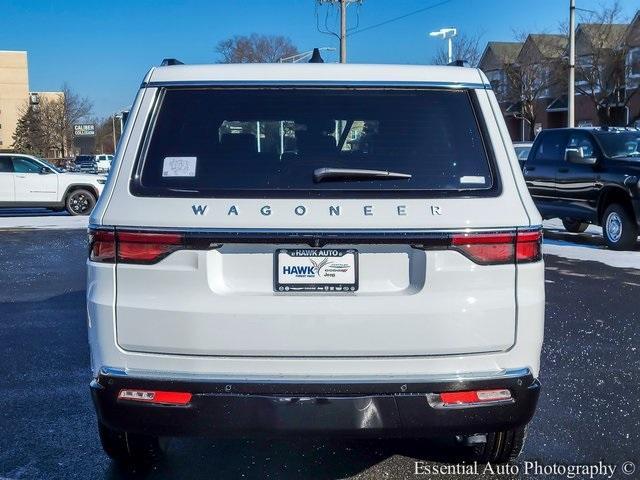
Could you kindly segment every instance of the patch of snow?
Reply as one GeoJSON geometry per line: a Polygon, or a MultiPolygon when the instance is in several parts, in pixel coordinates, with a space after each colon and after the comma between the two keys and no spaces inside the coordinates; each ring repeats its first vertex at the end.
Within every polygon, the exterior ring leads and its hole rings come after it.
{"type": "Polygon", "coordinates": [[[613,267],[622,268],[631,268],[640,269],[640,252],[636,251],[618,251],[610,250],[605,247],[582,245],[560,240],[545,239],[543,246],[543,253],[560,256],[566,258],[587,261],[593,261],[600,262],[613,267]]]}
{"type": "Polygon", "coordinates": [[[0,217],[0,230],[5,229],[86,229],[88,225],[89,216],[73,216],[51,215],[49,216],[22,216],[0,217]]]}
{"type": "Polygon", "coordinates": [[[574,243],[570,241],[545,238],[543,246],[543,253],[560,256],[566,258],[587,261],[594,261],[618,268],[629,268],[640,269],[640,251],[616,251],[608,249],[604,244],[602,238],[602,231],[601,227],[590,225],[585,232],[580,234],[573,234],[565,231],[563,227],[562,222],[558,219],[544,221],[543,225],[546,231],[556,232],[560,232],[569,239],[573,237],[585,239],[585,237],[591,237],[592,240],[597,240],[597,244],[574,243]]]}

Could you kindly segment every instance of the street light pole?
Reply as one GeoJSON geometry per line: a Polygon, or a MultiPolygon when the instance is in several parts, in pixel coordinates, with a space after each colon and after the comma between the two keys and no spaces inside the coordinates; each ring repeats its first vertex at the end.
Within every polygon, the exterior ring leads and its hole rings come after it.
{"type": "Polygon", "coordinates": [[[569,70],[568,93],[568,121],[567,126],[572,129],[575,125],[575,12],[576,8],[575,4],[575,0],[570,0],[569,38],[569,70]]]}
{"type": "Polygon", "coordinates": [[[429,33],[430,36],[445,39],[448,41],[448,63],[453,63],[453,45],[452,43],[453,39],[457,34],[457,29],[452,27],[448,28],[443,28],[438,31],[434,31],[429,33]]]}

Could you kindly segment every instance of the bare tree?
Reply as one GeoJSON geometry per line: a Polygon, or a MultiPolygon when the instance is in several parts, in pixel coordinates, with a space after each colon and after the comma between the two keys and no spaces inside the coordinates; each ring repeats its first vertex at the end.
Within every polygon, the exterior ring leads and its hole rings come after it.
{"type": "Polygon", "coordinates": [[[291,56],[297,54],[298,50],[288,37],[276,35],[263,35],[255,33],[248,36],[236,36],[222,40],[218,43],[215,50],[220,56],[219,63],[273,63],[278,62],[281,58],[291,56]]]}
{"type": "Polygon", "coordinates": [[[50,100],[45,100],[41,102],[41,111],[43,124],[50,148],[54,148],[58,149],[63,157],[67,157],[73,138],[73,125],[90,116],[92,111],[92,102],[87,98],[81,97],[72,91],[68,85],[64,84],[61,89],[61,94],[58,98],[50,100]]]}
{"type": "Polygon", "coordinates": [[[627,89],[626,85],[630,66],[625,65],[629,50],[626,40],[627,25],[623,18],[620,5],[617,1],[610,6],[602,7],[596,11],[591,11],[585,16],[576,33],[577,60],[576,65],[576,92],[583,95],[591,101],[597,113],[600,125],[607,126],[626,123],[623,113],[638,89],[627,89]]]}
{"type": "Polygon", "coordinates": [[[519,114],[529,125],[529,137],[533,138],[535,134],[535,125],[537,120],[542,99],[549,97],[552,92],[560,88],[566,76],[566,62],[564,58],[564,52],[566,45],[566,37],[561,35],[547,34],[528,35],[515,33],[518,40],[524,42],[522,49],[515,63],[504,66],[507,85],[507,98],[510,102],[519,105],[519,114]]]}
{"type": "Polygon", "coordinates": [[[114,127],[115,129],[116,138],[119,138],[121,134],[120,129],[120,122],[118,121],[114,122],[112,116],[104,118],[98,118],[92,119],[91,123],[96,124],[95,141],[95,152],[102,154],[113,154],[115,150],[114,145],[114,127]]]}
{"type": "MultiPolygon", "coordinates": [[[[482,53],[480,44],[481,42],[481,35],[477,35],[469,36],[462,34],[453,38],[453,60],[464,60],[472,67],[476,67],[481,59],[482,53]]],[[[432,63],[436,65],[446,65],[448,62],[448,52],[446,48],[441,48],[432,59],[432,63]]]]}

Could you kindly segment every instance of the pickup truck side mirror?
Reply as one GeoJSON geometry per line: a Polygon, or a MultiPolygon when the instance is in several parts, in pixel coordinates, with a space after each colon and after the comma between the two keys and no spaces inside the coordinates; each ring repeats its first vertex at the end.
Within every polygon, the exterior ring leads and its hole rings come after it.
{"type": "Polygon", "coordinates": [[[48,168],[43,166],[40,170],[39,173],[44,175],[45,174],[50,174],[51,172],[52,171],[48,168]]]}
{"type": "Polygon", "coordinates": [[[597,162],[597,157],[585,157],[583,147],[570,147],[565,149],[565,160],[571,163],[579,165],[587,165],[594,166],[597,162]]]}

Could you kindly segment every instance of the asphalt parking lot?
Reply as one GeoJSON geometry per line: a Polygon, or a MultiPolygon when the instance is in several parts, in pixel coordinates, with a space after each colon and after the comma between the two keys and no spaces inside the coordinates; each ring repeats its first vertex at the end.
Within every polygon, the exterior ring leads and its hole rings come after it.
{"type": "MultiPolygon", "coordinates": [[[[0,230],[0,465],[0,479],[108,479],[129,478],[132,474],[115,469],[100,449],[88,387],[90,377],[85,320],[85,234],[84,230],[0,230]]],[[[542,395],[520,463],[537,460],[542,465],[596,464],[600,461],[619,467],[612,478],[640,478],[640,472],[626,477],[620,470],[622,462],[640,463],[640,269],[616,268],[597,262],[547,255],[547,305],[546,336],[542,362],[542,395]]],[[[415,476],[415,461],[432,465],[456,459],[455,453],[447,453],[445,442],[429,441],[416,442],[312,440],[232,440],[182,439],[169,441],[165,462],[140,478],[158,479],[293,478],[448,478],[514,478],[510,476],[465,475],[415,476]]],[[[557,232],[550,236],[561,241],[583,241],[557,232]]],[[[520,478],[557,478],[552,476],[520,474],[520,478]]],[[[599,240],[585,235],[584,240],[588,245],[599,240]]]]}

